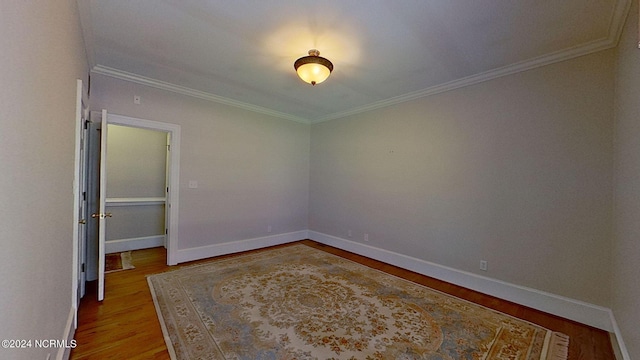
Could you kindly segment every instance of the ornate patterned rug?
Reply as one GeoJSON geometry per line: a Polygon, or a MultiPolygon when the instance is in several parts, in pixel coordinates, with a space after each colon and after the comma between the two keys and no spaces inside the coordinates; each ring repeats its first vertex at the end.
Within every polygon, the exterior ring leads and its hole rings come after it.
{"type": "Polygon", "coordinates": [[[569,339],[566,335],[553,332],[536,325],[457,298],[304,245],[294,245],[218,260],[149,276],[148,281],[169,350],[172,359],[470,359],[505,359],[516,360],[566,359],[569,339]]]}

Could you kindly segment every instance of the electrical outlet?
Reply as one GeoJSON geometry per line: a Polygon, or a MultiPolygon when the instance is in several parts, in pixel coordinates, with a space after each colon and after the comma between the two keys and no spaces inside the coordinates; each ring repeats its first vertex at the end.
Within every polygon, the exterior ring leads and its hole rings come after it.
{"type": "Polygon", "coordinates": [[[488,262],[485,260],[481,260],[480,263],[480,270],[485,271],[489,270],[488,269],[488,262]]]}
{"type": "Polygon", "coordinates": [[[369,241],[369,235],[365,233],[364,236],[364,241],[369,241]]]}

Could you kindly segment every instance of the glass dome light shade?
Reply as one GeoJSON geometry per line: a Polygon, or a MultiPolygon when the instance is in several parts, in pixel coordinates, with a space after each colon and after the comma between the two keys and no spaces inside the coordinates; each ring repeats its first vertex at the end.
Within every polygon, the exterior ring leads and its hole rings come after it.
{"type": "Polygon", "coordinates": [[[328,60],[322,57],[318,56],[319,52],[311,50],[308,55],[299,59],[293,64],[299,77],[306,82],[313,85],[318,84],[326,80],[329,76],[333,69],[333,64],[328,60]]]}

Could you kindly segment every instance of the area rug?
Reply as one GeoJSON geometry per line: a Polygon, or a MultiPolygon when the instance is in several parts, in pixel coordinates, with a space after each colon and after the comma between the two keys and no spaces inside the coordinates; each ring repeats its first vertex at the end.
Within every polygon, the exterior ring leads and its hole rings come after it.
{"type": "Polygon", "coordinates": [[[171,358],[176,359],[434,359],[442,360],[481,359],[538,360],[543,359],[566,359],[569,339],[566,335],[554,332],[533,324],[304,245],[294,245],[217,260],[150,276],[148,281],[171,358]]]}
{"type": "Polygon", "coordinates": [[[118,271],[133,269],[135,268],[132,263],[131,252],[127,251],[128,252],[113,253],[105,255],[105,273],[117,272],[118,271]]]}

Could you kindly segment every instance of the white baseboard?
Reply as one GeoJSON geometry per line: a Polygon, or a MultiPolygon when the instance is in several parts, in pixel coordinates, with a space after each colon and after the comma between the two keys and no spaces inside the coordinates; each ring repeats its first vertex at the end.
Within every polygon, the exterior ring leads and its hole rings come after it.
{"type": "Polygon", "coordinates": [[[178,250],[177,258],[177,262],[180,263],[228,254],[267,247],[302,240],[308,238],[308,230],[300,231],[242,240],[204,246],[195,248],[183,249],[178,250]]]}
{"type": "Polygon", "coordinates": [[[613,332],[611,332],[611,340],[615,355],[617,360],[631,360],[630,355],[623,340],[621,332],[617,324],[613,311],[609,310],[610,316],[610,320],[613,328],[613,332]]]}
{"type": "MultiPolygon", "coordinates": [[[[65,340],[67,344],[71,344],[75,334],[75,324],[76,310],[72,305],[70,311],[64,331],[61,340],[65,340]]],[[[56,360],[68,360],[70,356],[71,348],[69,347],[59,347],[55,357],[56,360]]]]}
{"type": "Polygon", "coordinates": [[[568,319],[592,326],[610,332],[614,331],[613,327],[610,309],[569,298],[513,284],[467,272],[444,266],[401,254],[314,231],[309,231],[309,238],[315,241],[332,246],[377,260],[473,290],[568,319]]]}
{"type": "Polygon", "coordinates": [[[133,238],[122,239],[112,240],[105,241],[105,253],[112,253],[143,249],[155,247],[164,246],[165,239],[165,235],[158,235],[156,236],[152,236],[133,238]]]}
{"type": "Polygon", "coordinates": [[[326,234],[309,230],[303,230],[294,232],[269,236],[223,243],[194,248],[178,250],[177,258],[180,263],[287,243],[305,239],[309,239],[377,260],[466,288],[571,320],[610,332],[614,338],[612,342],[617,353],[621,355],[622,360],[631,360],[623,342],[621,334],[611,310],[604,307],[526,287],[513,284],[448,267],[394,252],[326,234]]]}

